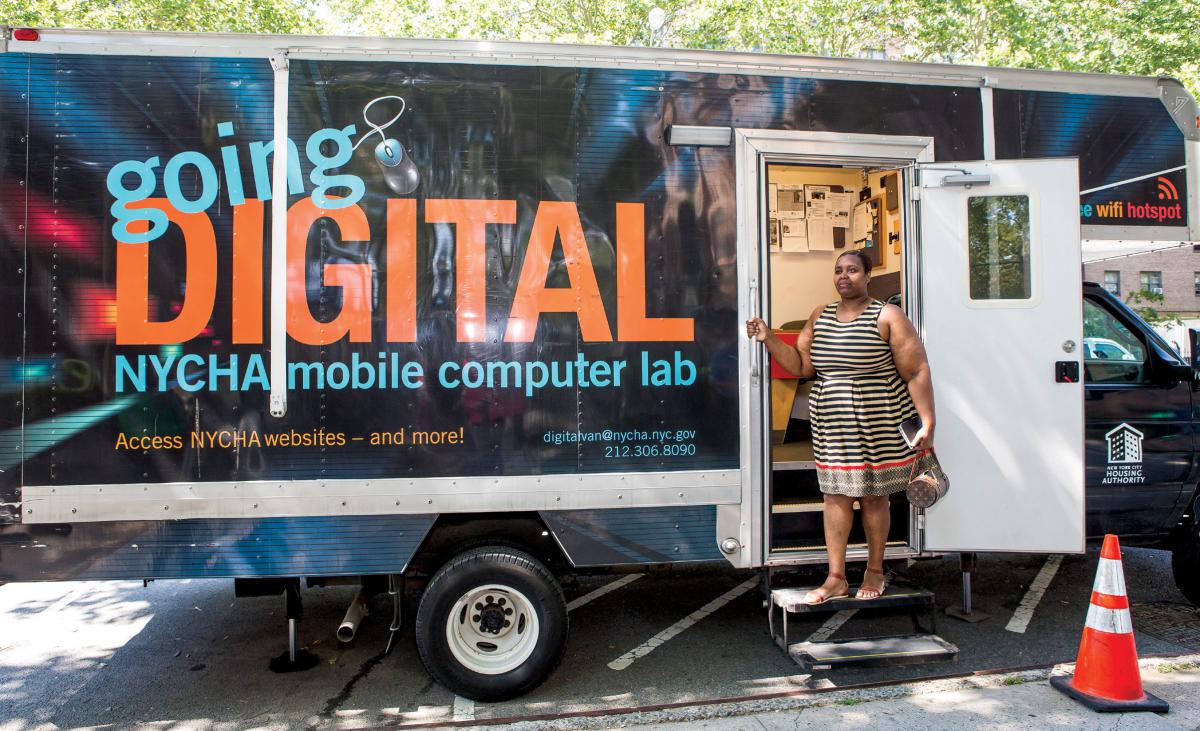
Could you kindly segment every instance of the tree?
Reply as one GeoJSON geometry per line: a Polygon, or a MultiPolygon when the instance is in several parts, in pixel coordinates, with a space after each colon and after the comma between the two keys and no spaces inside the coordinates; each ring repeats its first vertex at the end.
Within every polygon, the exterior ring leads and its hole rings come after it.
{"type": "Polygon", "coordinates": [[[1152,3],[1123,0],[743,0],[357,0],[329,0],[318,13],[312,0],[0,0],[0,24],[60,27],[281,33],[330,32],[399,37],[572,42],[619,45],[651,45],[854,57],[884,49],[909,60],[1146,75],[1172,74],[1200,97],[1200,0],[1152,3]],[[654,6],[665,11],[665,26],[652,34],[647,17],[654,6]]]}
{"type": "Polygon", "coordinates": [[[1169,3],[1128,2],[1124,0],[1063,0],[1051,3],[1040,0],[897,0],[905,31],[900,37],[906,57],[914,60],[1143,75],[1173,75],[1185,83],[1195,96],[1200,90],[1200,0],[1175,0],[1169,3]]]}
{"type": "Polygon", "coordinates": [[[685,4],[680,0],[617,2],[613,0],[394,0],[332,0],[331,8],[335,17],[342,19],[344,29],[352,33],[400,37],[435,38],[469,38],[485,40],[543,41],[619,45],[650,45],[651,33],[647,19],[651,8],[659,7],[666,11],[668,22],[685,4]]]}
{"type": "Polygon", "coordinates": [[[396,36],[396,18],[406,16],[406,9],[425,10],[411,15],[424,23],[416,35],[647,45],[649,9],[657,5],[667,12],[668,25],[661,37],[667,46],[845,57],[888,48],[909,60],[1146,75],[1169,74],[1181,79],[1195,93],[1200,92],[1200,0],[1181,0],[1164,6],[1115,0],[937,0],[709,0],[620,3],[616,0],[528,0],[516,5],[501,0],[343,0],[383,10],[367,30],[396,36]]]}
{"type": "Polygon", "coordinates": [[[768,2],[764,0],[698,0],[689,7],[686,16],[677,23],[679,44],[690,47],[743,50],[828,56],[857,56],[870,49],[883,50],[903,32],[903,18],[893,3],[867,0],[768,2]]]}
{"type": "Polygon", "coordinates": [[[92,28],[123,30],[192,31],[263,33],[306,33],[318,31],[322,28],[311,7],[297,0],[0,0],[0,23],[13,26],[92,28]]]}
{"type": "Polygon", "coordinates": [[[1132,292],[1126,297],[1126,303],[1146,322],[1152,326],[1172,326],[1185,324],[1175,313],[1162,309],[1165,305],[1165,298],[1163,294],[1144,289],[1132,292]]]}

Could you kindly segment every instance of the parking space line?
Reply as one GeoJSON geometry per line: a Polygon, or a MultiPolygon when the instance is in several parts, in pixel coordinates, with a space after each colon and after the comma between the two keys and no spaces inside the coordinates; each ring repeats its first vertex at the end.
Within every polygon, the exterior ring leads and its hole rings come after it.
{"type": "Polygon", "coordinates": [[[580,597],[578,597],[567,604],[567,611],[570,612],[588,603],[628,584],[644,576],[644,574],[630,574],[602,586],[580,597]]]}
{"type": "Polygon", "coordinates": [[[1046,562],[1032,582],[1005,629],[1015,633],[1025,633],[1036,608],[1057,572],[1063,559],[1063,555],[1052,555],[1047,557],[1046,562]]]}
{"type": "Polygon", "coordinates": [[[42,619],[56,614],[69,605],[75,600],[87,593],[88,588],[84,586],[80,586],[68,592],[41,613],[42,619]]]}
{"type": "Polygon", "coordinates": [[[471,721],[475,720],[475,701],[456,695],[453,702],[453,721],[471,721]]]}
{"type": "Polygon", "coordinates": [[[839,611],[832,616],[820,627],[816,630],[807,638],[806,642],[822,642],[829,639],[842,625],[857,613],[858,609],[848,609],[839,611]]]}
{"type": "Polygon", "coordinates": [[[607,665],[613,670],[624,670],[636,661],[727,604],[756,586],[760,578],[756,576],[741,583],[651,638],[641,645],[626,653],[607,665]]]}

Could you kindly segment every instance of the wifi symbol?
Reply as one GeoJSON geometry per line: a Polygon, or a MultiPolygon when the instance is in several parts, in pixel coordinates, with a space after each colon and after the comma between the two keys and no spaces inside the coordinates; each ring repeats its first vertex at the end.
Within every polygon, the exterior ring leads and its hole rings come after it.
{"type": "Polygon", "coordinates": [[[1163,177],[1158,177],[1158,198],[1161,200],[1178,200],[1179,196],[1176,188],[1171,181],[1163,177]]]}

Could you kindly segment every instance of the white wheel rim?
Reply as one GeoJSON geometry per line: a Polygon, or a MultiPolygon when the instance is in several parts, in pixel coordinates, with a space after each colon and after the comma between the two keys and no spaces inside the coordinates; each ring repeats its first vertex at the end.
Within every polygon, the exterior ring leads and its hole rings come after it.
{"type": "Polygon", "coordinates": [[[540,629],[537,613],[526,596],[513,588],[501,585],[487,585],[469,590],[455,602],[446,622],[446,637],[450,651],[457,661],[473,672],[488,675],[502,674],[518,667],[528,659],[535,649],[540,629]]]}

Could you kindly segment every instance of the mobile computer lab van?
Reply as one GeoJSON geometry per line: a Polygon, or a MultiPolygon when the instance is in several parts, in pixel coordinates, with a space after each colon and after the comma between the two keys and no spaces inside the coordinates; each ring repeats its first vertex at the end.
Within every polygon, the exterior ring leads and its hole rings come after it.
{"type": "MultiPolygon", "coordinates": [[[[1081,552],[1086,541],[1080,238],[1197,239],[1200,141],[1195,103],[1175,80],[713,52],[485,43],[6,29],[0,55],[0,344],[0,581],[233,577],[240,593],[283,592],[294,604],[301,584],[353,579],[373,588],[423,583],[415,634],[428,669],[459,694],[494,700],[530,690],[552,670],[566,642],[566,612],[556,574],[721,559],[746,570],[824,562],[821,514],[801,383],[775,370],[742,324],[756,314],[786,333],[835,294],[829,273],[839,252],[863,247],[874,260],[873,296],[900,300],[924,337],[936,383],[939,455],[955,488],[923,514],[896,500],[889,560],[942,551],[1081,552]]],[[[852,535],[851,560],[866,556],[852,535]]]]}

